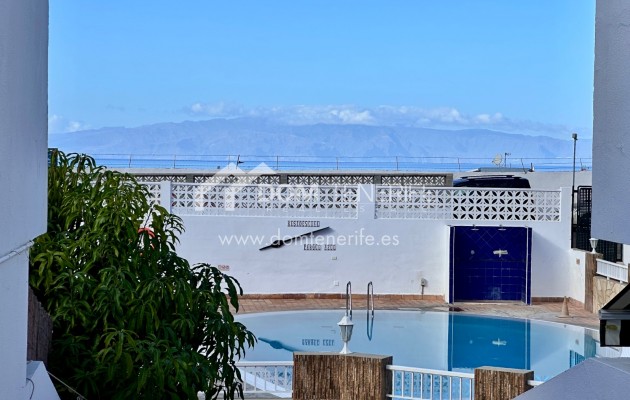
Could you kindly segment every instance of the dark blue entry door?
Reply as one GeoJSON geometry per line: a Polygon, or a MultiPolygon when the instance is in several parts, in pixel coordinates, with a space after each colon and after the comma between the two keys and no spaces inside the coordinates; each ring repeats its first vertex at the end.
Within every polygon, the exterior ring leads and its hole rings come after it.
{"type": "Polygon", "coordinates": [[[451,227],[450,244],[450,301],[521,301],[527,304],[531,303],[531,242],[532,232],[531,228],[519,227],[488,227],[458,226],[451,227]]]}

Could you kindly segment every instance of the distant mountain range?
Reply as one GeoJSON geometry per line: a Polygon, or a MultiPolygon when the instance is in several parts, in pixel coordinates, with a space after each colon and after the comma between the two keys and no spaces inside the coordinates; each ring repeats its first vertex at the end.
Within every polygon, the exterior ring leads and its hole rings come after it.
{"type": "MultiPolygon", "coordinates": [[[[571,139],[564,140],[543,136],[533,136],[480,129],[446,130],[392,126],[379,126],[335,124],[289,125],[256,118],[238,118],[174,123],[162,123],[131,128],[115,127],[49,135],[49,146],[58,148],[66,152],[79,152],[91,154],[217,155],[304,156],[327,157],[379,157],[390,156],[413,157],[433,157],[492,158],[497,154],[511,153],[511,157],[542,158],[573,157],[573,143],[571,139]]],[[[579,139],[577,146],[577,157],[591,158],[592,140],[579,139]]]]}

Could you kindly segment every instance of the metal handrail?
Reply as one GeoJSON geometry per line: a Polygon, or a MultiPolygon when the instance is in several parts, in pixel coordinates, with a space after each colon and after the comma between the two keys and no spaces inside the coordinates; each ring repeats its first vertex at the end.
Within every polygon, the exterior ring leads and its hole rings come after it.
{"type": "Polygon", "coordinates": [[[374,301],[373,284],[370,280],[367,287],[367,316],[366,323],[367,334],[368,340],[372,340],[373,335],[374,313],[374,301]]]}
{"type": "MultiPolygon", "coordinates": [[[[471,170],[479,168],[497,168],[486,158],[437,156],[437,157],[386,156],[378,157],[325,157],[277,155],[219,155],[127,154],[93,154],[99,165],[105,165],[112,168],[144,168],[207,169],[212,170],[238,164],[240,169],[250,170],[263,163],[269,166],[275,166],[275,171],[296,171],[301,170],[316,171],[327,170],[367,171],[378,170],[411,171],[423,170],[438,171],[454,171],[471,170]]],[[[560,171],[573,171],[572,157],[546,158],[517,157],[510,159],[510,165],[520,165],[524,171],[535,166],[537,170],[560,171]]],[[[581,164],[580,170],[587,170],[592,169],[592,158],[580,157],[575,160],[581,164]]]]}
{"type": "Polygon", "coordinates": [[[372,318],[374,315],[374,298],[373,285],[372,281],[370,281],[367,286],[367,305],[368,315],[371,311],[372,318]]]}
{"type": "Polygon", "coordinates": [[[351,320],[352,318],[352,300],[351,283],[349,280],[346,286],[346,316],[349,316],[351,320]]]}

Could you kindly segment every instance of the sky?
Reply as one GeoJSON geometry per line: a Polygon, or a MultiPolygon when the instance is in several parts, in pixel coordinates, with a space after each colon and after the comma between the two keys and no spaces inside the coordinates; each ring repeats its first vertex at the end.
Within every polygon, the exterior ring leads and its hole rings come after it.
{"type": "Polygon", "coordinates": [[[133,127],[147,124],[216,118],[265,117],[292,124],[329,123],[416,126],[452,129],[481,128],[570,139],[572,131],[591,138],[594,48],[595,0],[537,0],[517,1],[495,0],[232,0],[228,1],[188,0],[179,2],[168,0],[50,0],[49,87],[49,133],[117,126],[133,127]]]}

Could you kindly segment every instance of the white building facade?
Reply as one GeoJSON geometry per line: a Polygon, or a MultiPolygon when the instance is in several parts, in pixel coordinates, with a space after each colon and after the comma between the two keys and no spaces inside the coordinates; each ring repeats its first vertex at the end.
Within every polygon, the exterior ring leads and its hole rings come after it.
{"type": "Polygon", "coordinates": [[[0,399],[56,398],[47,374],[41,374],[41,369],[27,366],[28,265],[28,253],[33,239],[46,231],[47,210],[47,107],[48,29],[48,0],[1,0],[0,5],[0,186],[2,190],[0,203],[0,399]]]}

